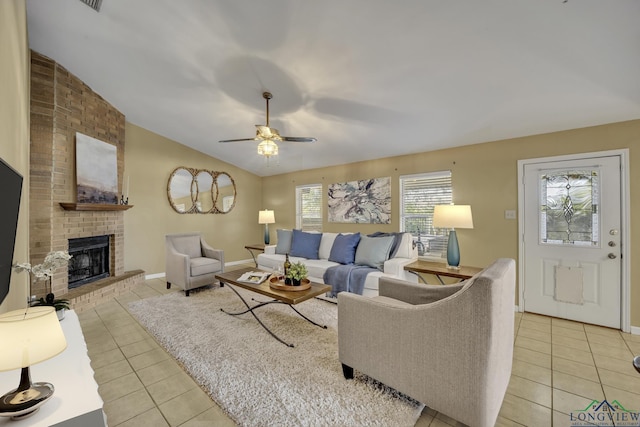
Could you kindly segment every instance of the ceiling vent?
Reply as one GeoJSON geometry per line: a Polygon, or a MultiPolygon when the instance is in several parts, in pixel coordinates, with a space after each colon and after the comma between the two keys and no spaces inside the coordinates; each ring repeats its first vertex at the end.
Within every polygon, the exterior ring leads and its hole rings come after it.
{"type": "Polygon", "coordinates": [[[93,9],[97,12],[99,12],[101,6],[102,0],[79,0],[83,3],[87,5],[93,9]]]}

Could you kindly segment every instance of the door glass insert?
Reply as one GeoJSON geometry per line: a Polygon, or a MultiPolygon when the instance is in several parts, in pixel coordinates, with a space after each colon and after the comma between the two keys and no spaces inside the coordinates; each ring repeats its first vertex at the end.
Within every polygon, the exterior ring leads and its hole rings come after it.
{"type": "Polygon", "coordinates": [[[540,243],[556,245],[591,246],[598,246],[599,232],[599,174],[597,170],[566,170],[541,173],[540,178],[540,243]]]}

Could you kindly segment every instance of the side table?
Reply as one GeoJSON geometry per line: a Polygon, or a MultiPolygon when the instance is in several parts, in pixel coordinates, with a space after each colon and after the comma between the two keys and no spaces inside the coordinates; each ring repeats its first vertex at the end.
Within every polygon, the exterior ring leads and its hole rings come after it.
{"type": "Polygon", "coordinates": [[[260,243],[258,244],[253,244],[245,245],[244,248],[248,250],[250,253],[253,259],[255,266],[258,267],[258,265],[256,257],[253,251],[257,251],[258,253],[263,252],[264,252],[265,248],[265,244],[264,243],[260,243]]]}
{"type": "Polygon", "coordinates": [[[439,280],[440,284],[445,285],[445,283],[442,279],[442,277],[450,277],[457,278],[461,280],[465,280],[470,278],[479,272],[483,270],[483,268],[464,266],[460,266],[459,269],[453,269],[447,268],[446,264],[435,262],[418,260],[403,267],[405,270],[417,275],[424,283],[427,283],[420,273],[434,275],[439,280]]]}

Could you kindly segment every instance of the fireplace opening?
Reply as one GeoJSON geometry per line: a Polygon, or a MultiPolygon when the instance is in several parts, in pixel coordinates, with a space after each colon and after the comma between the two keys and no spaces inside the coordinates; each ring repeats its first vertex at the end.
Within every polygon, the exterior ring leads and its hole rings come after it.
{"type": "Polygon", "coordinates": [[[73,256],[69,261],[68,266],[68,285],[69,289],[75,288],[92,282],[110,276],[109,268],[110,264],[109,256],[110,252],[109,243],[109,235],[83,238],[69,239],[69,254],[73,256]]]}

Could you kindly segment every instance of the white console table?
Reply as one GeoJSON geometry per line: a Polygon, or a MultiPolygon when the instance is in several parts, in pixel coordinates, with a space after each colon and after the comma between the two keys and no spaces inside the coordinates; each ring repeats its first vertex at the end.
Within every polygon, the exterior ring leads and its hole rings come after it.
{"type": "MultiPolygon", "coordinates": [[[[77,315],[73,310],[69,310],[61,323],[67,342],[67,348],[56,357],[30,367],[32,382],[48,382],[54,385],[55,390],[53,396],[41,406],[35,414],[22,420],[14,421],[7,417],[0,417],[0,426],[23,427],[46,427],[50,426],[63,427],[106,427],[105,417],[103,411],[103,402],[98,392],[98,386],[94,379],[94,372],[90,365],[87,349],[77,315]]],[[[20,381],[20,369],[0,373],[0,395],[15,389],[20,381]]]]}

